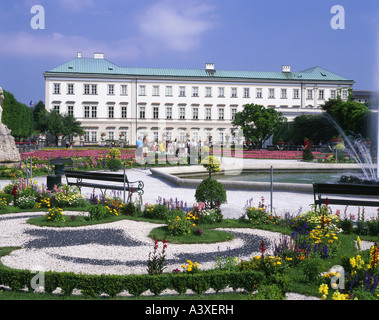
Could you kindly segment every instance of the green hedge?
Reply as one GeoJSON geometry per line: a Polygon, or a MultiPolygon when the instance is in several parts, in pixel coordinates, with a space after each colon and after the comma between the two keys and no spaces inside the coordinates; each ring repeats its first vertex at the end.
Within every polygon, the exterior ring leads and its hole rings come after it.
{"type": "MultiPolygon", "coordinates": [[[[243,289],[250,293],[257,288],[259,284],[264,283],[265,277],[263,272],[253,270],[245,271],[237,271],[233,272],[227,271],[211,270],[213,271],[205,271],[194,274],[171,274],[167,273],[153,276],[149,275],[97,275],[79,274],[63,272],[62,273],[49,271],[44,274],[44,291],[50,294],[58,288],[62,288],[62,294],[67,295],[71,295],[74,289],[80,290],[83,295],[89,297],[94,297],[104,293],[114,297],[124,291],[134,296],[139,296],[143,293],[149,290],[154,294],[158,295],[166,289],[171,289],[182,295],[186,293],[188,289],[192,290],[194,293],[200,295],[209,289],[213,289],[217,292],[229,286],[234,290],[243,289]]],[[[19,290],[26,287],[32,292],[31,283],[32,279],[36,274],[26,270],[11,269],[3,266],[0,269],[0,284],[8,286],[13,290],[19,290]]]]}

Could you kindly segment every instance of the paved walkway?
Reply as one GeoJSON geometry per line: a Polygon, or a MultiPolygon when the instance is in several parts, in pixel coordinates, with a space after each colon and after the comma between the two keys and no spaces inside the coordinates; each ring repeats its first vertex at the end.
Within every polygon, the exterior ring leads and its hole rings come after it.
{"type": "MultiPolygon", "coordinates": [[[[171,199],[186,202],[188,206],[192,206],[196,201],[194,196],[196,187],[179,187],[162,178],[153,175],[149,169],[127,169],[127,174],[129,181],[143,180],[145,186],[144,190],[143,203],[156,203],[159,198],[171,199]]],[[[227,203],[221,206],[224,218],[238,218],[243,214],[246,203],[252,199],[252,204],[257,207],[263,196],[265,205],[270,206],[270,199],[271,195],[269,191],[231,190],[227,190],[227,203]]],[[[293,215],[310,210],[311,206],[314,202],[313,193],[283,192],[274,190],[273,195],[273,213],[283,216],[287,214],[293,215]]],[[[321,165],[316,163],[306,163],[293,160],[272,160],[244,159],[244,164],[249,165],[272,165],[275,170],[275,165],[281,165],[285,164],[292,167],[301,168],[301,166],[307,166],[312,165],[316,167],[321,165]]],[[[377,208],[365,208],[365,217],[368,219],[372,217],[377,217],[377,208]]],[[[358,212],[358,207],[348,207],[346,212],[357,216],[358,212]]],[[[88,198],[94,190],[83,187],[82,194],[88,198]]],[[[346,208],[341,206],[331,206],[333,212],[340,210],[342,215],[346,208]]],[[[33,178],[40,184],[46,184],[46,176],[33,178]]],[[[0,188],[11,182],[7,180],[0,180],[0,188]]],[[[229,164],[231,160],[227,158],[223,158],[223,163],[229,164]]],[[[95,194],[99,194],[100,190],[95,190],[95,194]]],[[[65,183],[64,177],[61,183],[65,183]]],[[[112,195],[111,191],[108,195],[112,195]]]]}

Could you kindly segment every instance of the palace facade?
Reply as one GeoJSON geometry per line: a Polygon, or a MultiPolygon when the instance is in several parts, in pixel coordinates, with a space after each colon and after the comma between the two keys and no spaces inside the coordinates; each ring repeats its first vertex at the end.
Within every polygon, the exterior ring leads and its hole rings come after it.
{"type": "Polygon", "coordinates": [[[44,73],[46,89],[46,108],[60,112],[70,114],[80,121],[86,133],[84,139],[86,145],[98,145],[103,140],[121,140],[128,144],[134,145],[137,139],[146,136],[149,141],[158,140],[178,141],[195,140],[210,140],[225,143],[234,139],[232,121],[236,113],[242,110],[245,104],[256,103],[281,112],[290,121],[300,114],[317,114],[321,112],[320,105],[330,98],[335,98],[339,95],[346,100],[348,96],[348,90],[352,88],[355,82],[319,67],[315,67],[299,72],[293,72],[290,66],[284,66],[276,72],[218,70],[213,63],[208,63],[201,69],[132,68],[119,66],[105,59],[104,54],[96,53],[90,58],[85,58],[78,52],[77,57],[51,70],[44,73]]]}

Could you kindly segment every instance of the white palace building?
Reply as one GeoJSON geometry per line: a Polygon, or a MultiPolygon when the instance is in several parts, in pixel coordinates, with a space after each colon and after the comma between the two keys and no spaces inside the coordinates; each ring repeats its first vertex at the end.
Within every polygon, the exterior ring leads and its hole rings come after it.
{"type": "Polygon", "coordinates": [[[86,133],[84,138],[86,146],[100,144],[100,140],[123,140],[128,144],[135,145],[137,139],[146,136],[149,141],[157,140],[180,141],[191,139],[204,141],[211,138],[213,142],[225,142],[233,140],[232,121],[236,112],[241,111],[245,104],[255,103],[282,112],[290,121],[300,114],[317,114],[321,112],[320,105],[330,98],[335,98],[339,95],[346,100],[348,96],[348,90],[352,88],[354,81],[342,77],[320,67],[315,67],[299,72],[292,72],[290,66],[284,66],[276,72],[218,70],[213,63],[208,63],[201,69],[132,68],[119,66],[105,59],[104,54],[96,53],[90,58],[83,57],[79,52],[76,58],[44,73],[46,90],[46,108],[73,115],[82,125],[86,133]]]}

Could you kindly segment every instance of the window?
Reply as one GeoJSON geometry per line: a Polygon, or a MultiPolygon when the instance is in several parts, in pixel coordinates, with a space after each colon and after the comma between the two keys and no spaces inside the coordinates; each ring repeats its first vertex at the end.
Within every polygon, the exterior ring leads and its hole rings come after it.
{"type": "Polygon", "coordinates": [[[236,116],[237,110],[236,108],[232,108],[231,111],[231,119],[234,120],[235,120],[236,116]]]}
{"type": "Polygon", "coordinates": [[[128,132],[126,131],[121,131],[120,134],[120,140],[124,142],[127,142],[127,136],[128,132]]]}
{"type": "Polygon", "coordinates": [[[270,88],[269,91],[269,98],[275,98],[275,89],[274,88],[270,88]]]}
{"type": "Polygon", "coordinates": [[[185,118],[185,108],[183,107],[182,106],[179,110],[179,119],[184,120],[185,118]]]}
{"type": "Polygon", "coordinates": [[[331,90],[331,99],[336,99],[337,98],[336,91],[337,90],[331,90]]]}
{"type": "Polygon", "coordinates": [[[108,95],[114,95],[114,85],[112,84],[110,85],[108,85],[108,95]]]}
{"type": "Polygon", "coordinates": [[[194,120],[198,120],[198,111],[199,111],[197,107],[194,107],[192,110],[192,119],[194,120]]]}
{"type": "Polygon", "coordinates": [[[211,120],[211,108],[206,108],[205,111],[205,116],[206,120],[211,120]]]}
{"type": "Polygon", "coordinates": [[[262,89],[261,88],[257,88],[256,91],[256,98],[262,98],[263,97],[262,94],[262,89]]]}
{"type": "Polygon", "coordinates": [[[224,134],[221,130],[219,133],[219,141],[222,145],[224,141],[224,134]]]}
{"type": "Polygon", "coordinates": [[[348,97],[348,91],[347,90],[343,90],[342,93],[342,99],[346,100],[348,97]]]}
{"type": "Polygon", "coordinates": [[[197,131],[193,131],[191,133],[192,139],[194,139],[194,141],[197,141],[195,142],[199,141],[199,132],[197,131]]]}
{"type": "Polygon", "coordinates": [[[219,92],[218,97],[221,97],[219,98],[224,97],[226,97],[224,95],[224,91],[225,91],[223,87],[220,87],[218,88],[219,92]]]}
{"type": "Polygon", "coordinates": [[[204,88],[206,89],[206,93],[205,96],[208,97],[212,97],[212,89],[213,88],[209,87],[204,88]]]}
{"type": "Polygon", "coordinates": [[[54,111],[57,111],[55,112],[60,113],[60,105],[54,105],[53,109],[54,107],[54,111]]]}
{"type": "Polygon", "coordinates": [[[186,140],[186,133],[183,131],[181,131],[179,135],[179,141],[181,142],[185,142],[186,140]]]}
{"type": "Polygon", "coordinates": [[[108,106],[108,118],[113,119],[114,117],[114,106],[108,106]]]}
{"type": "Polygon", "coordinates": [[[172,141],[172,132],[171,131],[167,131],[166,134],[166,141],[170,141],[168,142],[172,141]]]}
{"type": "Polygon", "coordinates": [[[158,132],[154,132],[153,134],[154,138],[154,141],[158,142],[159,140],[159,133],[158,132]]]}
{"type": "Polygon", "coordinates": [[[324,90],[319,90],[319,100],[324,100],[325,97],[324,90]]]}
{"type": "Polygon", "coordinates": [[[168,119],[172,119],[172,107],[167,107],[166,110],[166,118],[168,119]]]}
{"type": "Polygon", "coordinates": [[[232,98],[236,98],[237,96],[237,88],[231,88],[231,96],[232,98]]]}
{"type": "Polygon", "coordinates": [[[281,99],[287,99],[287,89],[281,89],[281,99]]]}
{"type": "Polygon", "coordinates": [[[293,99],[299,99],[299,89],[293,89],[293,99]]]}
{"type": "Polygon", "coordinates": [[[109,131],[108,134],[108,139],[110,140],[114,140],[114,132],[113,131],[109,131]]]}
{"type": "Polygon", "coordinates": [[[193,87],[192,90],[192,96],[194,97],[198,97],[199,95],[198,87],[193,87]]]}
{"type": "Polygon", "coordinates": [[[146,94],[146,86],[144,85],[140,85],[139,88],[139,95],[141,96],[145,96],[146,94]]]}
{"type": "Polygon", "coordinates": [[[248,88],[244,88],[244,98],[250,98],[250,89],[248,88]]]}
{"type": "Polygon", "coordinates": [[[186,87],[182,86],[180,87],[179,88],[179,96],[181,97],[185,97],[185,88],[186,87]]]}
{"type": "Polygon", "coordinates": [[[68,84],[67,87],[67,94],[74,94],[74,84],[68,84]]]}
{"type": "Polygon", "coordinates": [[[90,107],[89,106],[85,106],[84,109],[84,118],[89,118],[90,116],[90,107]]]}
{"type": "Polygon", "coordinates": [[[307,89],[307,99],[313,99],[313,90],[311,89],[307,89]]]}
{"type": "Polygon", "coordinates": [[[127,117],[127,108],[126,106],[122,106],[121,109],[121,118],[126,119],[127,117]]]}
{"type": "Polygon", "coordinates": [[[219,108],[218,112],[218,116],[219,120],[224,120],[224,108],[219,108]]]}
{"type": "Polygon", "coordinates": [[[159,107],[153,107],[153,119],[158,119],[159,117],[159,107]]]}
{"type": "Polygon", "coordinates": [[[159,91],[159,86],[153,86],[153,96],[159,96],[160,95],[159,93],[160,89],[159,91]]]}
{"type": "Polygon", "coordinates": [[[70,116],[74,116],[74,106],[71,105],[67,107],[67,114],[70,116]]]}
{"type": "Polygon", "coordinates": [[[166,96],[172,96],[173,95],[172,86],[166,86],[166,96]]]}
{"type": "Polygon", "coordinates": [[[92,118],[96,118],[97,116],[97,106],[92,106],[92,118]]]}
{"type": "Polygon", "coordinates": [[[85,133],[84,138],[85,142],[97,142],[97,131],[85,131],[85,133]]]}
{"type": "Polygon", "coordinates": [[[97,93],[97,85],[94,85],[84,84],[84,94],[86,95],[93,94],[91,95],[96,95],[97,93]]]}
{"type": "Polygon", "coordinates": [[[128,93],[128,89],[127,91],[128,87],[127,85],[121,85],[121,95],[127,95],[128,93]]]}
{"type": "Polygon", "coordinates": [[[54,83],[54,94],[60,94],[60,84],[58,83],[54,83]]]}
{"type": "Polygon", "coordinates": [[[141,119],[145,119],[145,108],[144,106],[140,106],[139,109],[139,118],[141,119]]]}

